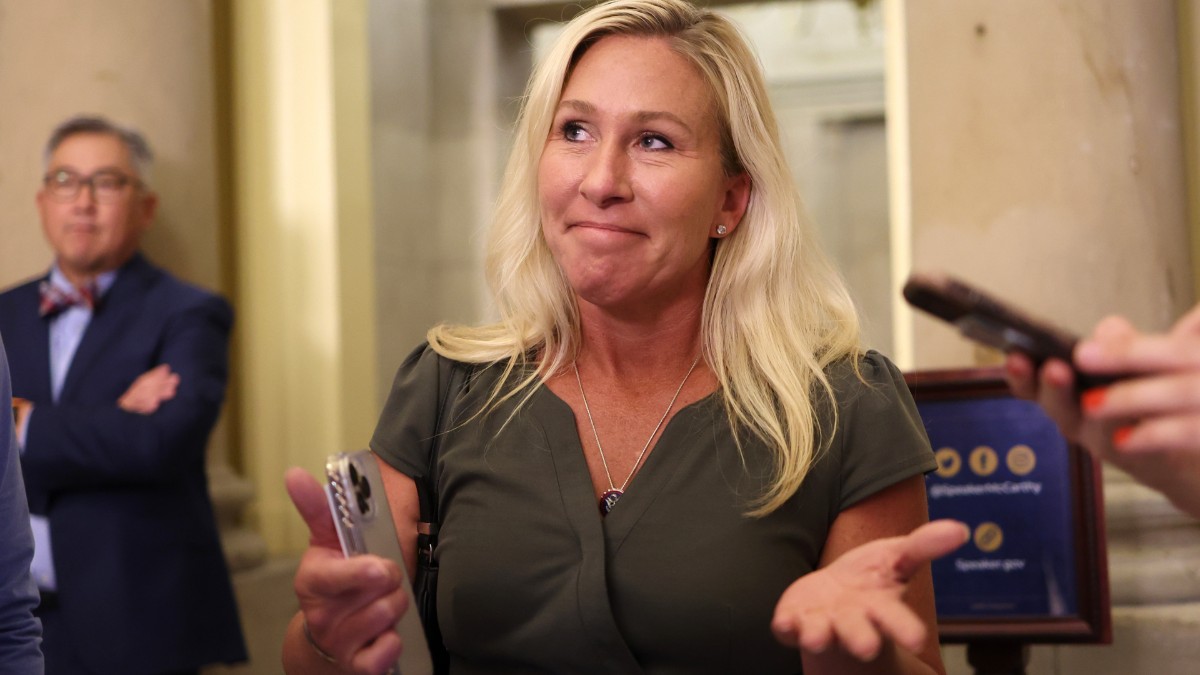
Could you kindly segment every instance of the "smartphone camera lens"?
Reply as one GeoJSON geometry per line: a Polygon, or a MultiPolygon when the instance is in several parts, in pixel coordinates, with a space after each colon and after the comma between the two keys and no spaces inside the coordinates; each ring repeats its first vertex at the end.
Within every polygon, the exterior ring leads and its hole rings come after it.
{"type": "Polygon", "coordinates": [[[354,488],[356,502],[360,512],[364,515],[368,514],[371,508],[370,503],[371,491],[370,484],[366,478],[358,471],[354,464],[351,464],[349,473],[352,484],[354,488]]]}

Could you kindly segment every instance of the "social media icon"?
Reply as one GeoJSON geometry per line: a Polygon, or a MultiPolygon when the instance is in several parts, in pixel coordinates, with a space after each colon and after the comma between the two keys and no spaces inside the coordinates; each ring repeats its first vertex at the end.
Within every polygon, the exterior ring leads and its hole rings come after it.
{"type": "Polygon", "coordinates": [[[955,449],[948,447],[939,449],[935,454],[935,458],[937,463],[937,475],[943,478],[950,478],[956,475],[960,471],[962,463],[960,454],[955,449]]]}
{"type": "Polygon", "coordinates": [[[971,453],[969,457],[969,463],[972,470],[977,476],[989,476],[997,469],[999,462],[997,454],[993,449],[987,446],[977,446],[971,453]]]}
{"type": "Polygon", "coordinates": [[[1000,548],[1004,539],[1002,530],[999,525],[993,522],[985,522],[978,525],[975,529],[973,537],[973,541],[978,549],[983,552],[993,552],[1000,548]]]}
{"type": "Polygon", "coordinates": [[[1006,455],[1006,464],[1009,470],[1014,474],[1019,476],[1023,476],[1027,475],[1033,471],[1037,464],[1035,452],[1027,445],[1020,444],[1012,447],[1006,455]]]}

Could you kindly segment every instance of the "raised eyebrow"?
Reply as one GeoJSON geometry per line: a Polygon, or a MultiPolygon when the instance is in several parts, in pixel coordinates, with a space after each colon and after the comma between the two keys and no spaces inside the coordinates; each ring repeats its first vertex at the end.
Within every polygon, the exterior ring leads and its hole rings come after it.
{"type": "Polygon", "coordinates": [[[640,123],[646,123],[661,120],[667,120],[682,127],[688,134],[693,134],[691,127],[680,117],[668,111],[644,111],[636,114],[635,119],[640,123]]]}
{"type": "MultiPolygon", "coordinates": [[[[667,120],[682,127],[689,133],[694,133],[691,127],[681,118],[673,113],[666,111],[640,111],[634,115],[634,119],[640,124],[661,120],[667,120]]],[[[594,105],[586,101],[570,99],[560,101],[558,110],[569,109],[584,114],[594,113],[596,109],[594,105]]]]}
{"type": "Polygon", "coordinates": [[[559,110],[568,109],[576,111],[585,114],[595,112],[595,107],[591,104],[587,102],[579,100],[561,100],[558,106],[559,110]]]}

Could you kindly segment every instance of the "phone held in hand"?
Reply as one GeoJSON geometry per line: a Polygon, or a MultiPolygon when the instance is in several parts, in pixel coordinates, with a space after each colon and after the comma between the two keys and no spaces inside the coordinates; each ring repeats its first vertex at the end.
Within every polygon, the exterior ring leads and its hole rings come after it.
{"type": "MultiPolygon", "coordinates": [[[[1073,367],[1073,350],[1079,339],[1070,332],[1035,317],[963,281],[944,274],[913,272],[903,288],[903,296],[911,305],[953,325],[966,337],[1005,352],[1016,351],[1026,355],[1039,367],[1045,361],[1052,358],[1062,360],[1073,367]]],[[[1075,370],[1077,389],[1082,390],[1111,383],[1118,376],[1085,374],[1075,370]]]]}
{"type": "Polygon", "coordinates": [[[368,449],[331,454],[326,461],[326,491],[342,549],[346,556],[369,554],[391,559],[398,564],[403,575],[402,586],[409,601],[409,608],[397,623],[396,629],[403,641],[403,651],[393,671],[398,675],[432,675],[433,665],[407,573],[376,458],[368,449]]]}

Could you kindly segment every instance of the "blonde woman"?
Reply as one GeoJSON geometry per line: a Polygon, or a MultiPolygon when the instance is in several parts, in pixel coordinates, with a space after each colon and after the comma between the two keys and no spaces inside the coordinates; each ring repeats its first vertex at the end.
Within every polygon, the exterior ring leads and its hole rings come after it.
{"type": "MultiPolygon", "coordinates": [[[[861,349],[854,306],[811,234],[783,157],[757,61],[729,21],[681,0],[629,0],[600,4],[571,21],[530,81],[492,228],[487,267],[501,320],[481,327],[439,326],[402,366],[371,444],[380,461],[403,548],[414,551],[418,514],[414,477],[425,475],[441,401],[450,427],[438,440],[436,493],[440,515],[438,621],[453,673],[940,673],[928,559],[960,545],[966,532],[955,523],[926,524],[923,474],[936,466],[902,376],[882,355],[861,349]],[[453,368],[466,372],[466,385],[447,392],[453,368]]],[[[315,535],[295,580],[301,606],[285,643],[285,662],[293,672],[383,672],[402,647],[390,627],[406,606],[395,587],[398,569],[380,558],[340,559],[316,482],[299,470],[289,473],[289,490],[315,535]]]]}

